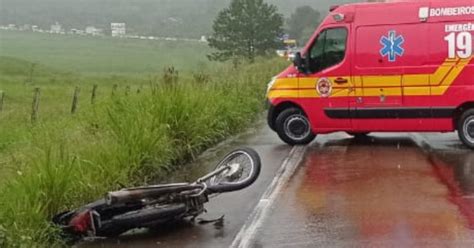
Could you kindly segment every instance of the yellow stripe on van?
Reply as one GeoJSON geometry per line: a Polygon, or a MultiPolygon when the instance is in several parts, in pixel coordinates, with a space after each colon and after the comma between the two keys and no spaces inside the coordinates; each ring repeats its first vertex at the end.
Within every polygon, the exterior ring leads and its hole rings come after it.
{"type": "MultiPolygon", "coordinates": [[[[389,96],[402,96],[400,95],[416,96],[443,95],[455,81],[472,59],[472,57],[467,59],[448,59],[432,74],[418,74],[400,75],[378,76],[368,76],[341,77],[349,80],[344,88],[333,83],[333,90],[330,97],[348,97],[352,91],[354,96],[378,96],[382,95],[389,96]],[[347,87],[347,85],[357,88],[364,88],[355,91],[347,87]]],[[[319,96],[316,90],[316,85],[319,78],[306,77],[304,78],[288,78],[278,79],[269,93],[268,98],[314,98],[319,96]]],[[[333,82],[338,77],[328,77],[333,82]]]]}
{"type": "Polygon", "coordinates": [[[401,82],[402,76],[400,75],[395,75],[391,76],[361,76],[363,85],[370,85],[370,87],[399,87],[401,86],[401,82]]]}
{"type": "Polygon", "coordinates": [[[439,83],[437,87],[431,87],[432,95],[443,95],[453,83],[456,79],[470,62],[472,58],[468,58],[470,59],[465,59],[461,60],[458,64],[453,66],[452,70],[449,73],[445,78],[444,81],[439,83]]]}
{"type": "MultiPolygon", "coordinates": [[[[268,97],[269,99],[280,98],[298,98],[299,96],[299,91],[297,90],[272,90],[268,93],[268,97]]],[[[311,96],[313,97],[315,97],[316,96],[311,96]]],[[[306,96],[309,97],[311,97],[310,96],[306,96]]]]}
{"type": "Polygon", "coordinates": [[[410,87],[425,86],[425,87],[430,85],[430,75],[428,74],[423,74],[415,75],[417,74],[413,74],[411,75],[405,75],[403,76],[401,81],[401,85],[405,87],[410,87]]]}
{"type": "Polygon", "coordinates": [[[274,88],[283,89],[292,89],[294,90],[299,88],[297,84],[298,80],[299,79],[295,77],[293,78],[287,78],[277,79],[277,82],[275,82],[274,88]]]}

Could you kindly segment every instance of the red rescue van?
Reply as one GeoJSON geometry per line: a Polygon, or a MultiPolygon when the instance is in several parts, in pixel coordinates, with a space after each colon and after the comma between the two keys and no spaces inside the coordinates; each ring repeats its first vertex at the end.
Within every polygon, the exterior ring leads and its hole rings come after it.
{"type": "Polygon", "coordinates": [[[319,134],[343,131],[353,135],[362,135],[372,132],[451,132],[457,130],[462,141],[470,148],[474,148],[474,63],[473,59],[474,9],[474,0],[454,0],[450,1],[432,0],[406,0],[351,4],[334,7],[322,23],[301,53],[296,54],[293,65],[273,79],[268,88],[268,99],[271,104],[268,116],[268,123],[284,142],[292,145],[309,143],[319,134]]]}

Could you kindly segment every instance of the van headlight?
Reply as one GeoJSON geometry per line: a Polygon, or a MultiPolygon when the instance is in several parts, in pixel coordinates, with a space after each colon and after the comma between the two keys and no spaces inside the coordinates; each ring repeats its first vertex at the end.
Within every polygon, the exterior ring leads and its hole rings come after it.
{"type": "Polygon", "coordinates": [[[275,83],[277,79],[277,77],[273,77],[269,83],[268,83],[267,87],[267,91],[266,93],[268,94],[272,88],[275,83]]]}

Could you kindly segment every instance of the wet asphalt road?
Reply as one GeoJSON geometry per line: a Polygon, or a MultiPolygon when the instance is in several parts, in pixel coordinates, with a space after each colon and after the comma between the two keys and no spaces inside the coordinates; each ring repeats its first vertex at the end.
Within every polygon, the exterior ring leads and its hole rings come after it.
{"type": "MultiPolygon", "coordinates": [[[[303,161],[298,167],[295,173],[284,187],[253,234],[249,243],[253,247],[474,247],[474,152],[463,148],[454,134],[373,134],[364,139],[353,139],[342,133],[319,136],[316,141],[308,147],[303,161]]],[[[292,149],[282,143],[262,122],[258,128],[208,152],[194,165],[186,167],[183,179],[193,179],[206,172],[210,165],[227,152],[239,146],[251,146],[260,153],[264,167],[260,178],[253,186],[240,192],[225,194],[211,200],[207,207],[209,213],[202,218],[212,219],[225,215],[223,226],[182,223],[149,232],[140,232],[114,239],[83,243],[80,247],[229,247],[277,173],[279,168],[292,149]]]]}
{"type": "MultiPolygon", "coordinates": [[[[444,141],[437,136],[425,135],[374,135],[362,140],[347,139],[345,135],[338,134],[319,139],[308,151],[305,160],[276,203],[270,216],[266,219],[251,247],[474,247],[474,159],[472,152],[440,143],[433,149],[427,146],[436,139],[438,143],[444,141]]],[[[453,141],[454,135],[443,135],[446,143],[459,145],[459,141],[453,141]]]]}

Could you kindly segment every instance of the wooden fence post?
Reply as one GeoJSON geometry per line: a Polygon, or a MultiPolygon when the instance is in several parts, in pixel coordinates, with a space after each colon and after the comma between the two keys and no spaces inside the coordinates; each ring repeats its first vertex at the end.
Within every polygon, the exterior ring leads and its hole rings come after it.
{"type": "Polygon", "coordinates": [[[126,86],[125,91],[125,95],[128,96],[131,90],[131,87],[130,86],[126,86]]]}
{"type": "Polygon", "coordinates": [[[4,111],[3,110],[4,99],[5,93],[2,91],[0,91],[0,112],[4,111]]]}
{"type": "Polygon", "coordinates": [[[98,86],[99,85],[95,84],[93,86],[91,98],[91,104],[95,104],[96,95],[98,86]]]}
{"type": "Polygon", "coordinates": [[[36,122],[38,118],[38,114],[40,98],[40,87],[39,89],[38,87],[34,89],[34,94],[32,107],[31,122],[34,123],[36,122]]]}
{"type": "Polygon", "coordinates": [[[80,88],[76,86],[73,97],[71,110],[71,114],[75,114],[77,110],[78,105],[78,101],[80,90],[80,88]]]}
{"type": "Polygon", "coordinates": [[[112,90],[112,96],[115,96],[118,86],[117,84],[114,84],[112,90]]]}

